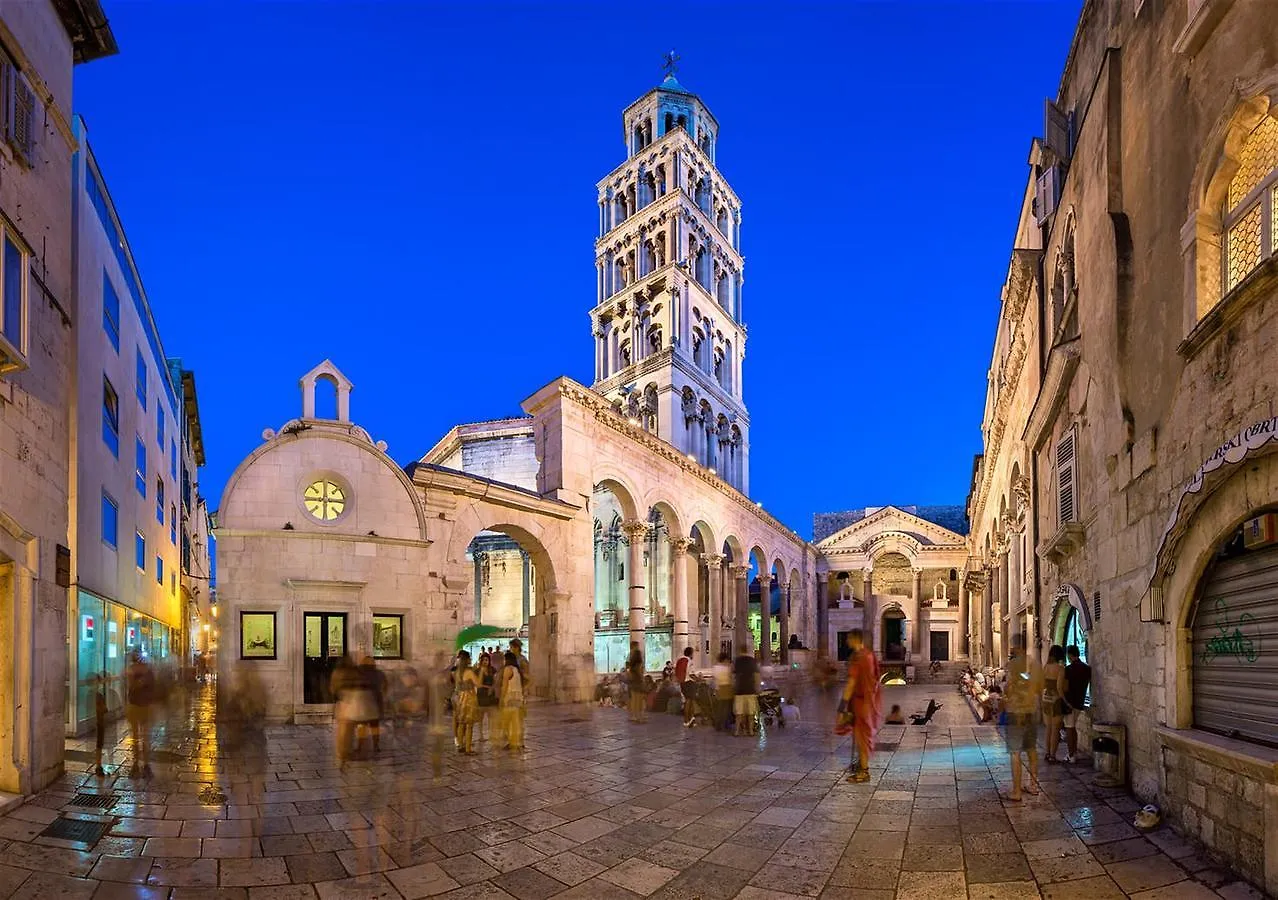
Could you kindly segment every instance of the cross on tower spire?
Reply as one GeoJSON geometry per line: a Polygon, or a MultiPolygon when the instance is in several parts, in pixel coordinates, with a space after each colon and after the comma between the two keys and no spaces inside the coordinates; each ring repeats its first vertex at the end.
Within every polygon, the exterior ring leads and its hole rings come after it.
{"type": "Polygon", "coordinates": [[[676,53],[673,49],[665,55],[662,68],[665,72],[667,77],[674,77],[677,70],[677,65],[681,58],[676,53]]]}

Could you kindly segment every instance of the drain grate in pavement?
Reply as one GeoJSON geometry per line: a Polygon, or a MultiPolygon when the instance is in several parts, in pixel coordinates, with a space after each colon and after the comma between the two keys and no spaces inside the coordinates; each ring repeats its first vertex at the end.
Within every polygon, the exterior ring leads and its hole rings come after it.
{"type": "Polygon", "coordinates": [[[89,751],[69,749],[64,751],[64,757],[68,760],[83,762],[93,762],[96,758],[96,753],[89,751]]]}
{"type": "Polygon", "coordinates": [[[41,832],[41,836],[81,844],[87,848],[95,844],[112,826],[110,822],[104,822],[60,817],[51,823],[41,832]]]}
{"type": "Polygon", "coordinates": [[[876,742],[873,750],[882,752],[889,751],[895,751],[899,748],[899,743],[876,742]]]}
{"type": "Polygon", "coordinates": [[[116,794],[101,794],[77,793],[75,797],[70,804],[71,806],[92,808],[106,810],[115,804],[118,798],[116,794]]]}

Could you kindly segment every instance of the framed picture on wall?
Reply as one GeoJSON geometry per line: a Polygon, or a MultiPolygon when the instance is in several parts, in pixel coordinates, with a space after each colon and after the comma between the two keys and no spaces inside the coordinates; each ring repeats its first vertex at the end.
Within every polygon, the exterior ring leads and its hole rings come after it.
{"type": "Polygon", "coordinates": [[[403,615],[376,614],[372,616],[373,628],[373,657],[383,659],[403,659],[403,615]]]}
{"type": "Polygon", "coordinates": [[[276,612],[251,612],[245,611],[240,614],[241,648],[241,659],[275,659],[277,655],[276,646],[276,612]]]}

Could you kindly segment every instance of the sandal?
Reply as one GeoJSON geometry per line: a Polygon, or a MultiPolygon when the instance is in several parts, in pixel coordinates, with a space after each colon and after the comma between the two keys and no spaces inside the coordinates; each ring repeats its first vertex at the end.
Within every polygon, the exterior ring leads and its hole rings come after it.
{"type": "Polygon", "coordinates": [[[1000,799],[1009,802],[1019,803],[1022,801],[1022,797],[1018,796],[1013,796],[1009,794],[1000,794],[1000,799]]]}

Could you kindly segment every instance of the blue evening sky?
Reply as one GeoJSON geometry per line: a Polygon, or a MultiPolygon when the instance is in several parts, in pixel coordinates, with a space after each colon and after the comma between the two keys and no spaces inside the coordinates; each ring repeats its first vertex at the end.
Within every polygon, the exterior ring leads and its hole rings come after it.
{"type": "Polygon", "coordinates": [[[419,456],[454,424],[519,414],[519,402],[562,373],[589,384],[594,360],[588,313],[595,299],[596,182],[624,160],[620,112],[660,79],[662,54],[677,48],[681,83],[700,94],[721,122],[718,164],[743,201],[744,309],[749,331],[744,381],[751,422],[751,494],[803,536],[811,535],[812,513],[867,505],[964,502],[980,427],[994,328],[1033,136],[1042,132],[1043,98],[1055,93],[1081,1],[994,3],[679,4],[188,2],[104,0],[121,54],[78,69],[75,98],[139,264],[167,352],[196,371],[208,461],[201,488],[215,509],[229,474],[271,429],[300,414],[299,376],[328,356],[353,380],[352,415],[403,464],[419,456]]]}

